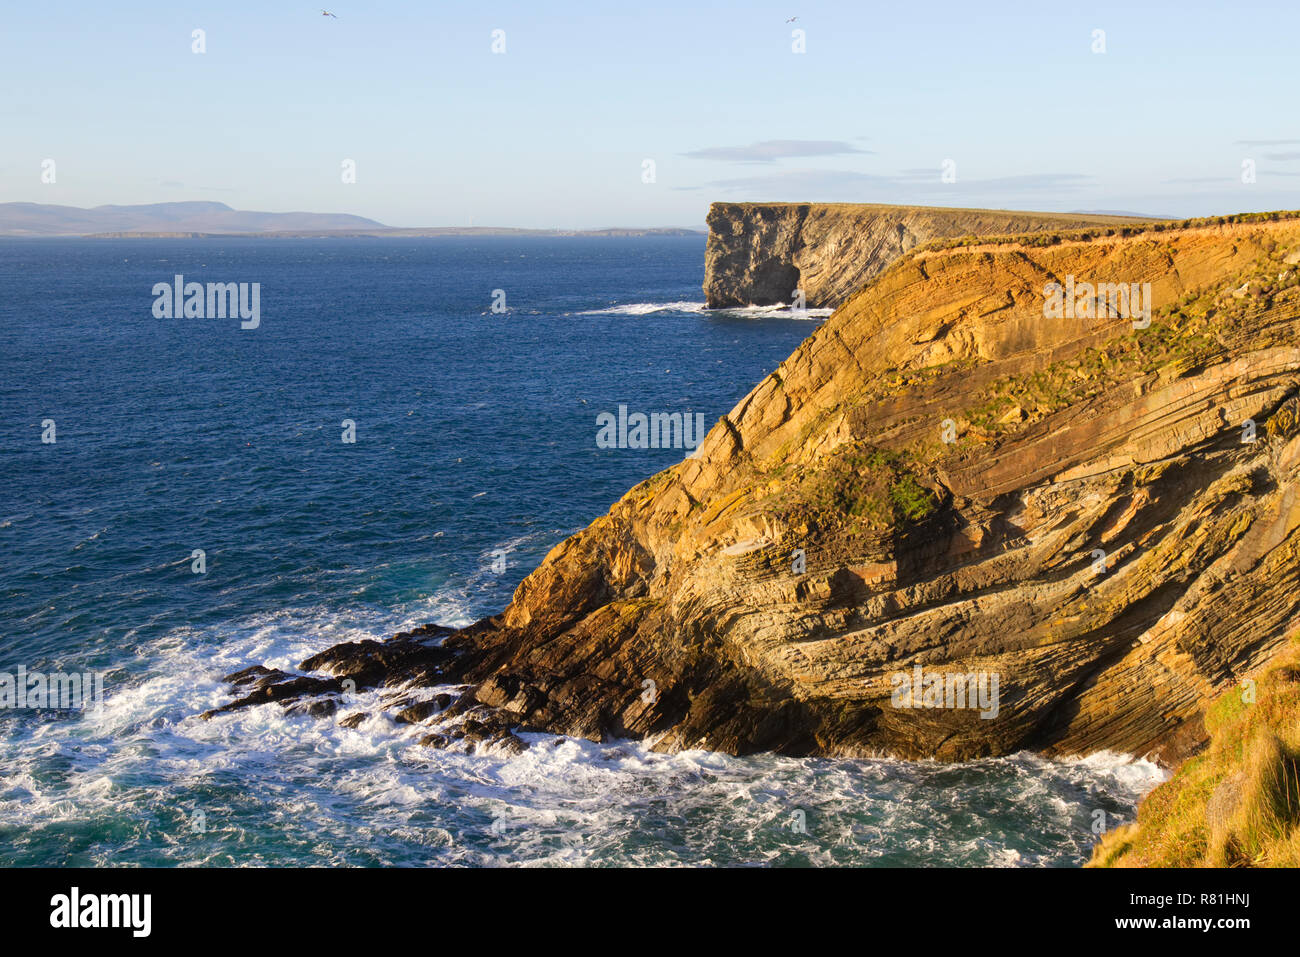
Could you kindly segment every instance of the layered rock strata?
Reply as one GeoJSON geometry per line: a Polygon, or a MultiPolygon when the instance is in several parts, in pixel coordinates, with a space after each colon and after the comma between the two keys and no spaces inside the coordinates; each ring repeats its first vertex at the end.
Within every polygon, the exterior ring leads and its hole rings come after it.
{"type": "Polygon", "coordinates": [[[884,754],[960,759],[1032,749],[1051,754],[1111,749],[1177,760],[1204,740],[1200,709],[1215,690],[1266,662],[1300,621],[1300,272],[1300,217],[1273,215],[953,243],[912,251],[856,293],[710,431],[696,455],[634,487],[586,529],[557,545],[519,587],[505,612],[458,631],[433,626],[391,640],[338,646],[302,664],[312,675],[246,673],[235,708],[268,701],[325,709],[349,688],[384,687],[408,710],[426,686],[454,684],[460,696],[407,713],[429,727],[428,743],[521,746],[514,732],[527,728],[594,738],[646,738],[657,748],[852,756],[884,754]],[[899,699],[900,682],[920,674],[998,682],[994,708],[899,699]],[[1067,310],[1050,305],[1055,289],[1072,291],[1067,310]]]}

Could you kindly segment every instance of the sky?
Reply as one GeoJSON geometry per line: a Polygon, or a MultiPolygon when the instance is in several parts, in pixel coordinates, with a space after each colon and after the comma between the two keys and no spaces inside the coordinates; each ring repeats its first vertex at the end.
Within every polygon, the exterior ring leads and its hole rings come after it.
{"type": "Polygon", "coordinates": [[[199,200],[223,202],[237,209],[355,213],[393,226],[700,227],[713,200],[870,202],[1064,211],[1117,210],[1178,217],[1300,207],[1299,6],[1294,0],[1071,2],[811,2],[807,0],[465,3],[328,0],[329,18],[315,5],[280,2],[43,2],[6,5],[0,33],[0,200],[85,206],[199,200]],[[45,160],[54,160],[54,182],[42,182],[45,160]],[[344,182],[344,162],[355,163],[355,182],[344,182]],[[194,53],[194,30],[202,30],[204,53],[194,53]]]}

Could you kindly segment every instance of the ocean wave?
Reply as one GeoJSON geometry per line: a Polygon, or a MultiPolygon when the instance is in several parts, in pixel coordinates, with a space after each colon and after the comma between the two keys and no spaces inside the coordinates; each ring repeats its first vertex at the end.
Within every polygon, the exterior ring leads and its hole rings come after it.
{"type": "Polygon", "coordinates": [[[776,318],[821,319],[831,315],[834,310],[827,308],[806,309],[797,311],[787,304],[760,306],[731,307],[710,310],[704,302],[679,301],[663,303],[635,303],[616,305],[577,312],[579,316],[602,315],[645,316],[660,313],[678,313],[696,315],[715,315],[738,316],[748,318],[776,318]]]}
{"type": "Polygon", "coordinates": [[[273,703],[202,720],[196,715],[231,699],[221,675],[258,662],[293,672],[301,660],[339,641],[377,638],[422,621],[467,622],[472,615],[455,594],[439,594],[377,619],[372,609],[290,609],[250,618],[216,634],[200,629],[181,629],[141,647],[141,677],[109,688],[103,710],[68,719],[9,725],[0,760],[0,830],[16,836],[0,854],[4,864],[428,865],[894,865],[1044,866],[1079,863],[1090,852],[1094,810],[1121,821],[1165,774],[1151,762],[1108,753],[1067,760],[1021,754],[958,765],[892,760],[795,759],[771,755],[736,757],[701,750],[662,755],[638,740],[600,743],[540,733],[522,734],[532,747],[517,756],[437,750],[418,745],[427,728],[395,723],[382,707],[392,689],[347,694],[335,718],[292,716],[273,703]],[[355,728],[341,726],[340,719],[358,711],[371,716],[355,728]]]}
{"type": "Polygon", "coordinates": [[[641,316],[664,312],[698,314],[706,312],[706,304],[701,302],[679,301],[663,303],[635,303],[609,306],[595,309],[580,311],[574,314],[582,316],[597,315],[608,315],[641,316]]]}
{"type": "Polygon", "coordinates": [[[737,307],[730,307],[708,310],[708,315],[726,315],[750,318],[783,318],[817,320],[827,318],[835,311],[830,308],[808,308],[801,310],[795,310],[788,303],[762,306],[756,305],[737,307]]]}

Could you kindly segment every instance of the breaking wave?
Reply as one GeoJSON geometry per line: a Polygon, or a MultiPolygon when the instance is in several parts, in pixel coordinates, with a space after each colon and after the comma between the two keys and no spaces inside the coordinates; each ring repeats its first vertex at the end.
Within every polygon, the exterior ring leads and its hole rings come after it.
{"type": "Polygon", "coordinates": [[[751,306],[710,309],[702,302],[680,301],[676,302],[620,304],[575,313],[583,316],[596,315],[646,316],[663,313],[673,313],[695,315],[720,315],[750,318],[773,318],[822,319],[832,314],[833,310],[826,308],[807,309],[798,311],[785,304],[762,306],[751,306]]]}

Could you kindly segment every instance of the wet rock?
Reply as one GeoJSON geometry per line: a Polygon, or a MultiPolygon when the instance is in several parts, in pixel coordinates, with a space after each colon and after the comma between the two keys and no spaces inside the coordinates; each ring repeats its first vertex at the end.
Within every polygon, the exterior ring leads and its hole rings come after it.
{"type": "Polygon", "coordinates": [[[252,689],[246,695],[218,708],[203,712],[200,717],[206,720],[216,715],[239,710],[256,705],[270,703],[291,704],[301,699],[340,694],[344,689],[340,680],[320,678],[312,676],[293,676],[282,672],[269,670],[250,681],[246,679],[239,687],[252,689]]]}
{"type": "Polygon", "coordinates": [[[338,706],[337,699],[330,697],[300,701],[287,705],[285,709],[287,716],[309,716],[317,718],[328,717],[336,713],[338,706]]]}
{"type": "Polygon", "coordinates": [[[288,677],[284,672],[274,671],[260,665],[255,665],[225,676],[222,680],[236,687],[242,687],[264,678],[270,678],[275,676],[288,677]]]}
{"type": "Polygon", "coordinates": [[[394,720],[399,723],[412,724],[420,724],[441,710],[436,700],[430,700],[412,704],[398,711],[394,716],[394,720]]]}
{"type": "Polygon", "coordinates": [[[510,732],[500,732],[489,741],[489,748],[492,752],[513,756],[523,753],[529,746],[527,742],[510,732]]]}
{"type": "Polygon", "coordinates": [[[406,682],[422,684],[435,683],[444,665],[452,656],[452,651],[433,642],[451,633],[451,629],[432,626],[417,632],[400,633],[383,642],[370,640],[339,645],[306,659],[300,666],[304,671],[322,671],[344,679],[351,679],[358,688],[374,687],[381,684],[394,685],[406,682]]]}

